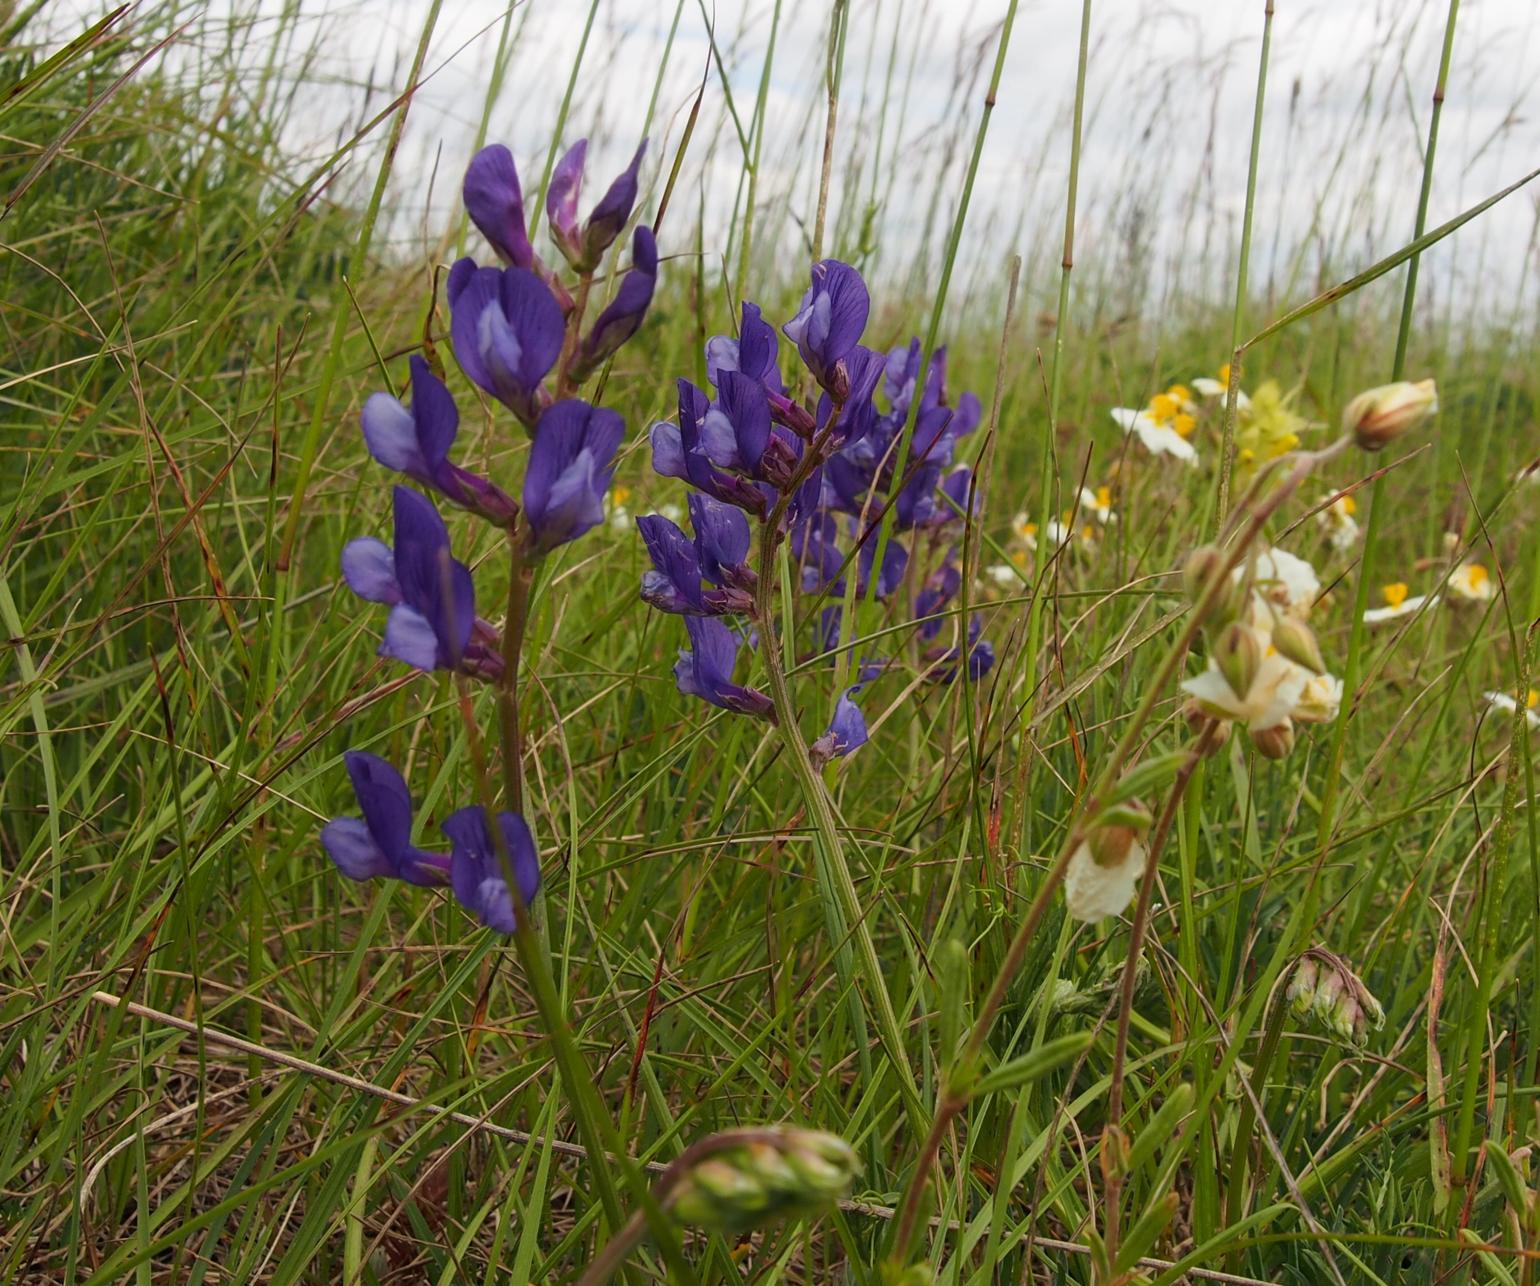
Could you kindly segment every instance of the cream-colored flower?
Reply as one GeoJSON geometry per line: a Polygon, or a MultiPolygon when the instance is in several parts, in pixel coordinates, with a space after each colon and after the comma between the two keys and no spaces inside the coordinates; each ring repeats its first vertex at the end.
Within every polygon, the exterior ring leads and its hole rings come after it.
{"type": "Polygon", "coordinates": [[[1252,625],[1241,624],[1234,627],[1249,637],[1241,639],[1259,660],[1251,670],[1252,677],[1244,692],[1237,692],[1221,668],[1219,660],[1211,653],[1204,671],[1180,684],[1182,690],[1194,697],[1210,716],[1239,722],[1253,732],[1265,731],[1289,722],[1311,676],[1305,669],[1284,657],[1273,648],[1268,634],[1252,625]]]}
{"type": "Polygon", "coordinates": [[[631,518],[627,506],[631,493],[631,488],[617,484],[609,492],[608,519],[609,525],[615,530],[624,532],[631,529],[631,518]]]}
{"type": "Polygon", "coordinates": [[[1091,923],[1122,912],[1133,899],[1146,860],[1147,850],[1141,842],[1135,840],[1127,846],[1121,860],[1109,865],[1101,865],[1094,858],[1090,842],[1082,842],[1072,855],[1065,872],[1064,887],[1067,908],[1071,916],[1082,922],[1091,923]]]}
{"type": "MultiPolygon", "coordinates": [[[[1512,715],[1517,707],[1517,703],[1511,694],[1504,692],[1488,691],[1483,694],[1485,700],[1491,708],[1505,714],[1512,715]]],[[[1526,720],[1531,728],[1540,729],[1540,690],[1530,689],[1527,694],[1526,705],[1526,720]]]]}
{"type": "Polygon", "coordinates": [[[1396,438],[1418,427],[1439,410],[1436,386],[1433,378],[1415,382],[1401,381],[1367,390],[1350,401],[1343,413],[1343,432],[1352,435],[1360,449],[1376,452],[1396,438]]]}
{"type": "Polygon", "coordinates": [[[1458,602],[1489,602],[1495,597],[1496,587],[1486,568],[1478,563],[1464,563],[1454,569],[1448,579],[1448,587],[1452,600],[1458,602]]]}
{"type": "Polygon", "coordinates": [[[1335,720],[1340,710],[1343,692],[1343,681],[1338,677],[1328,674],[1311,674],[1307,678],[1303,689],[1291,713],[1291,717],[1297,721],[1307,723],[1327,723],[1335,720]]]}
{"type": "Polygon", "coordinates": [[[1383,586],[1380,592],[1386,606],[1367,610],[1363,617],[1364,624],[1372,625],[1396,619],[1416,613],[1424,604],[1437,602],[1438,595],[1410,596],[1406,583],[1398,582],[1383,586]]]}
{"type": "Polygon", "coordinates": [[[1012,537],[1029,551],[1035,551],[1037,546],[1038,524],[1030,519],[1026,512],[1017,512],[1011,520],[1012,537]]]}
{"type": "Polygon", "coordinates": [[[1009,588],[1021,584],[1021,579],[1015,567],[1008,563],[991,564],[983,570],[985,577],[996,585],[1002,588],[1009,588]]]}
{"type": "MultiPolygon", "coordinates": [[[[1306,616],[1320,593],[1320,581],[1313,567],[1305,560],[1278,548],[1268,548],[1258,553],[1251,562],[1254,588],[1270,603],[1282,608],[1299,617],[1306,616]]],[[[1246,574],[1247,566],[1243,564],[1232,573],[1232,579],[1239,581],[1246,574]]]]}
{"type": "Polygon", "coordinates": [[[1332,549],[1340,553],[1350,550],[1360,539],[1361,531],[1355,515],[1357,507],[1354,497],[1345,495],[1339,497],[1317,515],[1317,520],[1326,530],[1328,542],[1332,549]]]}

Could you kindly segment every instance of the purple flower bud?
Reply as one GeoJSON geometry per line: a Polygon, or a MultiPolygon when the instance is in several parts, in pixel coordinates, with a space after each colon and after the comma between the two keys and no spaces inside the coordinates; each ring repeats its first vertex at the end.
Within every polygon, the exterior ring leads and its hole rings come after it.
{"type": "Polygon", "coordinates": [[[638,173],[647,145],[644,139],[628,166],[614,181],[595,207],[581,231],[578,226],[577,205],[585,167],[587,142],[586,138],[575,144],[562,158],[553,173],[547,199],[547,214],[554,240],[575,271],[591,273],[629,220],[638,194],[638,173]]]}
{"type": "Polygon", "coordinates": [[[449,858],[423,850],[411,844],[412,808],[408,787],[398,771],[384,760],[366,752],[349,751],[343,756],[362,817],[338,817],[327,824],[320,835],[324,848],[343,874],[351,879],[396,878],[420,886],[443,885],[449,878],[449,858]]]}
{"type": "MultiPolygon", "coordinates": [[[[977,682],[992,668],[995,658],[993,644],[980,638],[982,622],[978,615],[974,615],[969,622],[967,649],[967,669],[970,680],[977,682]]],[[[923,658],[932,663],[932,667],[925,677],[933,682],[951,684],[959,674],[959,648],[934,649],[923,658]]]]}
{"type": "Polygon", "coordinates": [[[868,734],[864,716],[852,697],[860,690],[861,684],[849,688],[839,696],[830,725],[825,733],[812,744],[810,751],[815,763],[821,765],[833,758],[848,755],[867,742],[868,734]]]}
{"type": "Polygon", "coordinates": [[[472,160],[466,171],[463,187],[463,200],[472,220],[505,263],[523,269],[531,269],[535,260],[525,225],[520,183],[512,154],[506,146],[499,144],[483,148],[472,160]]]}
{"type": "Polygon", "coordinates": [[[849,265],[829,258],[813,266],[810,285],[795,317],[783,326],[783,333],[796,345],[803,360],[823,388],[838,401],[844,401],[850,388],[845,359],[856,348],[867,322],[870,306],[869,293],[858,271],[849,265]]]}
{"type": "Polygon", "coordinates": [[[366,401],[360,420],[368,449],[375,460],[435,490],[454,503],[500,525],[506,525],[518,510],[512,499],[490,482],[450,462],[447,457],[458,430],[458,413],[448,388],[432,374],[426,361],[417,354],[410,359],[412,398],[410,411],[389,393],[377,392],[366,401]]]}
{"type": "Polygon", "coordinates": [[[460,259],[450,271],[447,291],[451,308],[451,335],[457,360],[469,379],[509,407],[527,427],[533,426],[548,399],[540,383],[560,355],[566,328],[562,311],[547,285],[535,273],[519,268],[479,268],[469,259],[460,259]]]}
{"type": "Polygon", "coordinates": [[[579,399],[565,399],[546,408],[536,426],[524,481],[523,504],[530,548],[539,555],[579,537],[604,520],[603,501],[614,472],[614,456],[624,433],[624,421],[616,411],[593,407],[579,399]]]}
{"type": "Polygon", "coordinates": [[[615,297],[601,313],[583,342],[570,374],[575,381],[581,382],[626,343],[640,328],[652,300],[657,277],[658,257],[652,230],[644,226],[636,229],[633,236],[632,268],[623,278],[615,297]]]}
{"type": "Polygon", "coordinates": [[[718,618],[687,616],[685,622],[691,645],[690,649],[681,649],[675,668],[676,681],[680,692],[699,697],[716,706],[760,718],[773,719],[773,701],[762,692],[732,683],[732,676],[740,643],[738,635],[718,618]]]}
{"type": "Polygon", "coordinates": [[[379,655],[392,657],[424,671],[461,668],[475,622],[474,590],[469,570],[451,556],[447,529],[432,503],[409,487],[394,487],[395,530],[393,550],[370,538],[353,541],[343,550],[343,575],[354,592],[369,601],[391,604],[379,655]]]}
{"type": "MultiPolygon", "coordinates": [[[[441,823],[441,829],[450,841],[449,880],[456,899],[483,924],[501,933],[513,933],[516,926],[514,891],[508,887],[505,864],[489,827],[486,810],[478,805],[456,810],[441,823]]],[[[516,883],[520,907],[529,908],[540,887],[540,865],[533,838],[523,818],[509,811],[496,815],[516,883]]]]}

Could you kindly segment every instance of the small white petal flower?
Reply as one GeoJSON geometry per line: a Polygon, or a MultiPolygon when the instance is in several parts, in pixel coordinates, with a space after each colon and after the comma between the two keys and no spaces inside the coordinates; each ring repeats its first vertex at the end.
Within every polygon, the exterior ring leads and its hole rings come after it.
{"type": "Polygon", "coordinates": [[[1079,508],[1083,514],[1095,518],[1102,526],[1117,520],[1112,508],[1110,488],[1103,486],[1093,490],[1082,485],[1079,494],[1079,508]]]}
{"type": "Polygon", "coordinates": [[[1386,606],[1367,610],[1364,614],[1363,622],[1368,625],[1378,624],[1414,614],[1426,604],[1438,602],[1438,595],[1408,596],[1408,588],[1403,582],[1383,586],[1381,592],[1386,606]]]}
{"type": "Polygon", "coordinates": [[[1136,841],[1128,845],[1123,861],[1113,866],[1102,866],[1094,860],[1089,842],[1082,842],[1071,857],[1065,873],[1064,888],[1067,908],[1071,916],[1082,922],[1091,923],[1122,912],[1133,899],[1146,860],[1147,850],[1142,843],[1136,841]]]}
{"type": "MultiPolygon", "coordinates": [[[[1483,694],[1484,699],[1492,709],[1511,716],[1517,708],[1517,703],[1511,694],[1504,692],[1488,691],[1483,694]]],[[[1526,720],[1531,728],[1540,729],[1540,690],[1531,689],[1528,693],[1526,704],[1526,720]]]]}
{"type": "Polygon", "coordinates": [[[667,503],[660,506],[659,514],[677,525],[684,519],[684,510],[676,503],[667,503]]]}
{"type": "Polygon", "coordinates": [[[1203,672],[1183,682],[1180,688],[1196,699],[1212,715],[1244,724],[1250,731],[1259,732],[1280,726],[1289,720],[1298,706],[1311,676],[1308,672],[1273,649],[1266,634],[1249,626],[1256,637],[1257,646],[1262,657],[1247,693],[1236,693],[1212,656],[1203,672]]]}
{"type": "Polygon", "coordinates": [[[1021,584],[1021,580],[1015,567],[1008,563],[992,564],[986,568],[984,574],[991,581],[1002,588],[1009,588],[1021,584]]]}
{"type": "Polygon", "coordinates": [[[1293,720],[1306,723],[1327,723],[1335,720],[1340,710],[1343,692],[1343,680],[1330,674],[1319,675],[1309,674],[1303,689],[1291,713],[1293,720]]]}
{"type": "Polygon", "coordinates": [[[1111,408],[1112,419],[1127,433],[1132,433],[1152,455],[1169,455],[1190,465],[1196,465],[1198,457],[1196,450],[1189,441],[1169,425],[1161,423],[1145,411],[1129,408],[1111,408]]]}
{"type": "Polygon", "coordinates": [[[1485,567],[1477,563],[1465,563],[1457,567],[1449,576],[1448,588],[1453,600],[1468,602],[1489,602],[1495,597],[1496,588],[1485,567]]]}
{"type": "Polygon", "coordinates": [[[1361,531],[1356,519],[1356,502],[1352,496],[1339,496],[1331,505],[1317,515],[1317,522],[1325,528],[1330,546],[1336,553],[1348,552],[1361,538],[1361,531]]]}
{"type": "MultiPolygon", "coordinates": [[[[1301,617],[1307,614],[1321,591],[1320,581],[1313,567],[1305,560],[1278,548],[1269,548],[1257,554],[1253,561],[1255,587],[1270,601],[1301,617]]],[[[1245,575],[1245,565],[1232,572],[1232,579],[1238,580],[1245,575]]]]}

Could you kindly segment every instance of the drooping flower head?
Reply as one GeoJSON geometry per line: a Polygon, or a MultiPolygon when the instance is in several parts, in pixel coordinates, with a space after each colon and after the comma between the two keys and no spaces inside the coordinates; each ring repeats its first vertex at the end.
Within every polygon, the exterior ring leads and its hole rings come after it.
{"type": "MultiPolygon", "coordinates": [[[[501,933],[515,932],[515,891],[509,889],[503,857],[488,824],[486,810],[478,805],[458,810],[445,818],[440,827],[452,844],[447,873],[456,899],[483,924],[501,933]]],[[[511,811],[497,814],[497,822],[514,875],[519,906],[529,908],[540,888],[539,860],[531,833],[523,818],[511,811]]]]}
{"type": "Polygon", "coordinates": [[[688,616],[684,619],[691,647],[681,650],[675,669],[676,681],[680,692],[698,697],[724,709],[767,719],[773,717],[773,701],[765,693],[733,683],[732,677],[740,645],[739,636],[720,619],[713,617],[688,616]]]}
{"type": "Polygon", "coordinates": [[[411,390],[410,410],[389,393],[377,392],[368,397],[360,417],[367,447],[375,460],[436,491],[455,504],[500,525],[507,525],[518,510],[512,499],[495,484],[452,463],[447,457],[458,431],[459,415],[447,386],[433,374],[424,358],[415,354],[410,358],[411,390]]]}
{"type": "Polygon", "coordinates": [[[341,872],[350,879],[361,881],[377,878],[395,878],[419,886],[443,885],[449,880],[450,860],[443,855],[423,850],[411,843],[412,807],[409,791],[400,773],[384,759],[366,752],[350,751],[343,756],[362,817],[343,816],[330,821],[321,831],[322,844],[341,872]]]}

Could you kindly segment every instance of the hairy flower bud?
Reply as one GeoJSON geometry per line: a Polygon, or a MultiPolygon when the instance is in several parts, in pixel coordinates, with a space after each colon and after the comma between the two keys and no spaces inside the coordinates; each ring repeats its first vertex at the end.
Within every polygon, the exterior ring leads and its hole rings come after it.
{"type": "Polygon", "coordinates": [[[1182,571],[1183,588],[1189,601],[1195,606],[1199,603],[1209,584],[1222,573],[1225,563],[1224,556],[1214,544],[1205,544],[1192,551],[1184,564],[1182,571]]]}
{"type": "Polygon", "coordinates": [[[1181,714],[1191,733],[1196,737],[1200,737],[1210,728],[1207,754],[1213,755],[1226,744],[1230,735],[1231,725],[1228,720],[1217,718],[1208,712],[1199,701],[1191,699],[1182,704],[1181,714]]]}
{"type": "Polygon", "coordinates": [[[1252,729],[1249,733],[1253,746],[1257,753],[1268,759],[1281,760],[1291,752],[1295,741],[1295,734],[1292,721],[1286,720],[1281,723],[1265,729],[1252,729]]]}
{"type": "Polygon", "coordinates": [[[1087,837],[1092,859],[1099,866],[1106,868],[1118,868],[1127,860],[1131,849],[1148,831],[1154,820],[1146,806],[1140,800],[1130,799],[1108,807],[1099,814],[1087,837]]]}
{"type": "Polygon", "coordinates": [[[1378,451],[1396,438],[1419,426],[1439,409],[1434,379],[1426,379],[1418,382],[1402,381],[1367,390],[1350,401],[1343,414],[1343,432],[1352,435],[1356,444],[1365,451],[1378,451]]]}
{"type": "Polygon", "coordinates": [[[1272,644],[1280,654],[1317,675],[1326,674],[1326,666],[1314,633],[1304,622],[1293,616],[1282,616],[1275,621],[1271,636],[1272,644]]]}
{"type": "Polygon", "coordinates": [[[775,1218],[792,1217],[826,1208],[844,1194],[861,1168],[852,1149],[839,1137],[820,1131],[781,1127],[730,1132],[709,1141],[711,1150],[685,1172],[672,1196],[671,1209],[679,1220],[716,1231],[741,1233],[775,1218]]]}

